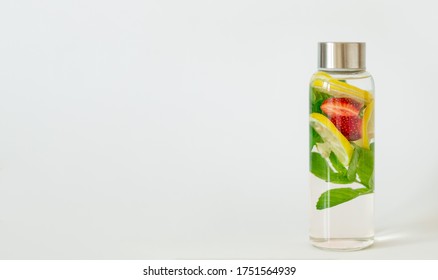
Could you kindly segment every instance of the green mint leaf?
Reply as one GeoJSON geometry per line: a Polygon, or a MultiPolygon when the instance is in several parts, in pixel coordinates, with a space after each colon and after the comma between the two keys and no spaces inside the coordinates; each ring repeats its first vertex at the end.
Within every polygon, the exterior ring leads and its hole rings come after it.
{"type": "Polygon", "coordinates": [[[332,189],[325,192],[320,196],[316,205],[316,210],[321,210],[332,207],[346,202],[358,197],[358,196],[366,194],[371,193],[370,190],[363,188],[359,189],[345,188],[338,188],[336,189],[332,189]]]}
{"type": "Polygon", "coordinates": [[[353,152],[352,158],[349,164],[349,167],[347,172],[347,176],[350,180],[354,181],[356,178],[356,173],[358,168],[358,164],[361,152],[362,151],[358,148],[360,147],[356,147],[353,152]]]}
{"type": "Polygon", "coordinates": [[[312,113],[322,113],[321,106],[324,101],[324,99],[320,99],[316,100],[316,101],[312,103],[312,113]]]}
{"type": "Polygon", "coordinates": [[[334,172],[328,164],[326,160],[318,153],[312,152],[310,159],[310,170],[312,174],[321,179],[327,182],[338,184],[348,184],[353,182],[355,180],[349,180],[346,174],[334,172]]]}
{"type": "Polygon", "coordinates": [[[313,174],[317,177],[326,181],[327,181],[328,176],[329,168],[326,161],[320,154],[313,152],[312,151],[310,158],[310,170],[312,174],[313,174]]]}
{"type": "Polygon", "coordinates": [[[370,149],[371,150],[360,148],[359,149],[361,150],[359,159],[358,163],[357,174],[360,180],[360,183],[369,188],[372,189],[374,188],[374,151],[370,149]],[[370,185],[370,181],[371,183],[373,185],[370,185]]]}
{"type": "Polygon", "coordinates": [[[373,142],[370,146],[370,149],[365,149],[354,144],[354,150],[352,158],[350,162],[349,167],[347,172],[347,176],[350,180],[354,180],[359,176],[359,183],[372,190],[374,189],[374,145],[373,142]]]}
{"type": "Polygon", "coordinates": [[[373,172],[368,182],[368,186],[371,191],[374,191],[374,172],[373,172]]]}
{"type": "Polygon", "coordinates": [[[311,153],[312,149],[316,143],[323,143],[323,141],[319,134],[315,131],[313,127],[310,126],[310,142],[309,140],[310,146],[310,151],[311,153]]]}
{"type": "Polygon", "coordinates": [[[338,173],[345,175],[347,174],[347,170],[344,166],[338,159],[334,153],[332,151],[329,158],[331,163],[338,173]]]}
{"type": "Polygon", "coordinates": [[[310,90],[310,109],[311,113],[322,113],[321,106],[321,105],[326,99],[330,98],[330,95],[327,94],[317,90],[317,89],[311,87],[310,90]]]}

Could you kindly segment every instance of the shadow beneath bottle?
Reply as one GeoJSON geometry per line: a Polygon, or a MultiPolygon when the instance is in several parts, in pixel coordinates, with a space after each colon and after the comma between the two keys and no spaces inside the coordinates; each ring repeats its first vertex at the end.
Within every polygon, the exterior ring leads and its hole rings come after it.
{"type": "Polygon", "coordinates": [[[398,231],[394,230],[392,231],[386,230],[382,230],[384,231],[377,231],[375,239],[375,243],[373,245],[373,249],[378,249],[382,248],[395,247],[402,246],[411,243],[410,236],[410,235],[403,232],[398,231]]]}
{"type": "Polygon", "coordinates": [[[380,249],[403,246],[420,243],[434,241],[438,242],[438,216],[431,216],[429,217],[424,217],[420,220],[413,221],[400,224],[392,227],[377,229],[376,232],[375,245],[374,243],[373,248],[380,249]]]}

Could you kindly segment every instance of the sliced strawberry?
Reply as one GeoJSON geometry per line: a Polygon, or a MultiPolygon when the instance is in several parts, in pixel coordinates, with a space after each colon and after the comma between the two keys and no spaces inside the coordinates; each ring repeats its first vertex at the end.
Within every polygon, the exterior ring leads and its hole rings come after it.
{"type": "Polygon", "coordinates": [[[356,116],[334,116],[330,117],[331,121],[346,138],[350,141],[354,141],[359,139],[363,136],[361,134],[362,128],[362,120],[360,117],[356,116]]]}
{"type": "Polygon", "coordinates": [[[364,105],[352,99],[348,98],[336,98],[332,97],[334,98],[329,98],[324,101],[321,106],[321,110],[329,117],[336,116],[345,116],[343,117],[352,116],[358,116],[360,111],[363,106],[364,105]]]}

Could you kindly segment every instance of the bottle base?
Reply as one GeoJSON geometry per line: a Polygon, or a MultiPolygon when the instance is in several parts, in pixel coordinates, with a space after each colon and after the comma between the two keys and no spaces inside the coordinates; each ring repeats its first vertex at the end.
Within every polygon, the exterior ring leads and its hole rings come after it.
{"type": "Polygon", "coordinates": [[[337,251],[355,251],[364,249],[371,246],[374,242],[374,237],[364,238],[318,238],[310,237],[310,241],[312,245],[318,248],[326,250],[337,251]]]}

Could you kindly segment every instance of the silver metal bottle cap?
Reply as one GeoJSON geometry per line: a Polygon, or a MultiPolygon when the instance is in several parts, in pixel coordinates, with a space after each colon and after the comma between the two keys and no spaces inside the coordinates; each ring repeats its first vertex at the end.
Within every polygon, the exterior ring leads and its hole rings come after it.
{"type": "Polygon", "coordinates": [[[318,42],[318,70],[337,71],[358,71],[365,70],[366,68],[365,56],[366,52],[366,44],[363,42],[318,42]]]}

